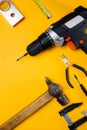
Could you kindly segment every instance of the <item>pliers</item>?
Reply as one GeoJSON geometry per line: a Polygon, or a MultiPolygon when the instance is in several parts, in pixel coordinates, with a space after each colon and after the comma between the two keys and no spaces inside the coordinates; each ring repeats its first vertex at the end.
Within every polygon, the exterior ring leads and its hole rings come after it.
{"type": "Polygon", "coordinates": [[[76,64],[71,63],[66,57],[67,56],[62,55],[61,58],[64,63],[65,63],[66,67],[65,73],[66,75],[66,80],[68,84],[71,88],[74,88],[69,79],[69,66],[71,66],[80,70],[87,76],[87,70],[84,68],[76,64]]]}

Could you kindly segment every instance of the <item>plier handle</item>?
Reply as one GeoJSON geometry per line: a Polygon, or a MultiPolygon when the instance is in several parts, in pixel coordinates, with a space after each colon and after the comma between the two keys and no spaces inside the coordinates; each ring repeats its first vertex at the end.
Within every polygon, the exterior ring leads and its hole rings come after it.
{"type": "Polygon", "coordinates": [[[81,70],[87,77],[87,70],[84,68],[76,64],[72,64],[67,58],[66,56],[62,55],[61,58],[64,63],[65,63],[66,67],[65,73],[66,75],[66,80],[68,84],[71,88],[74,88],[72,84],[69,79],[69,66],[73,66],[75,68],[81,70]]]}

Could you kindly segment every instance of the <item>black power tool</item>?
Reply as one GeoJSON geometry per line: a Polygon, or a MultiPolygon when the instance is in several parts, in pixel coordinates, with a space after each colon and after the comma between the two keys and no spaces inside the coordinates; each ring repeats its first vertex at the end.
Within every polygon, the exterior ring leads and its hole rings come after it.
{"type": "Polygon", "coordinates": [[[39,39],[37,39],[27,46],[26,51],[27,49],[27,53],[24,54],[24,55],[17,59],[18,62],[20,59],[28,54],[32,55],[30,56],[34,56],[36,55],[42,51],[54,45],[54,44],[58,44],[58,45],[62,46],[66,44],[68,44],[70,48],[74,50],[80,48],[86,53],[87,53],[87,9],[81,6],[77,7],[74,11],[74,12],[71,13],[64,17],[60,20],[57,22],[53,24],[43,33],[37,38],[39,39]]]}

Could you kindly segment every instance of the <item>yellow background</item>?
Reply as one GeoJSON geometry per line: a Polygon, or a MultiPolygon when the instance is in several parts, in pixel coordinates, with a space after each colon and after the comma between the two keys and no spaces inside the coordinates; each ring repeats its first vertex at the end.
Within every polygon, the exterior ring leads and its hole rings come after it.
{"type": "MultiPolygon", "coordinates": [[[[44,80],[45,75],[54,82],[59,84],[62,88],[65,95],[69,98],[70,104],[77,102],[83,102],[82,106],[73,111],[69,114],[73,121],[75,121],[82,117],[81,111],[87,108],[87,98],[81,90],[76,80],[74,79],[73,74],[76,74],[80,80],[85,86],[87,88],[87,80],[83,73],[75,69],[71,68],[70,70],[71,80],[75,87],[76,88],[72,89],[67,85],[65,78],[65,66],[59,57],[63,54],[65,54],[71,62],[78,64],[82,66],[87,69],[87,55],[79,49],[80,50],[73,51],[67,46],[61,47],[57,46],[47,50],[34,57],[27,56],[19,62],[15,62],[17,58],[26,52],[26,47],[51,25],[53,23],[57,21],[61,18],[74,10],[77,6],[82,5],[87,8],[87,0],[84,1],[80,0],[68,0],[64,1],[56,0],[41,0],[41,1],[49,11],[52,15],[52,18],[48,19],[43,14],[38,8],[32,0],[11,0],[16,6],[22,12],[25,17],[26,18],[13,28],[0,13],[0,125],[25,107],[33,101],[47,90],[47,86],[44,80]]],[[[25,121],[17,127],[16,126],[15,130],[49,130],[68,130],[67,124],[64,118],[60,117],[58,113],[59,109],[60,110],[64,108],[54,99],[49,103],[32,116],[25,121]]],[[[85,130],[87,129],[87,122],[78,128],[80,130],[84,129],[85,130]]]]}

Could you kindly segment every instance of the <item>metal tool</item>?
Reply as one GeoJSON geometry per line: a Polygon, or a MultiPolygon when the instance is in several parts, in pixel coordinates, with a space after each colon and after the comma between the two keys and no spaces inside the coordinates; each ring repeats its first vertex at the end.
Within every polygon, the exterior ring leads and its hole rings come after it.
{"type": "Polygon", "coordinates": [[[74,75],[75,78],[79,84],[79,85],[86,96],[87,96],[87,91],[84,85],[81,83],[76,75],[74,75]]]}
{"type": "Polygon", "coordinates": [[[13,4],[10,0],[0,0],[0,12],[7,20],[12,26],[15,26],[18,22],[19,24],[19,20],[20,21],[24,18],[23,14],[19,12],[19,11],[13,4]]]}
{"type": "Polygon", "coordinates": [[[71,66],[79,70],[81,70],[87,77],[87,73],[86,69],[76,64],[71,63],[67,58],[66,56],[62,55],[61,58],[64,63],[65,63],[66,67],[65,71],[66,79],[66,80],[68,84],[71,88],[74,88],[70,81],[69,76],[69,67],[71,66]]]}
{"type": "Polygon", "coordinates": [[[34,2],[42,12],[48,19],[52,17],[53,16],[49,13],[51,12],[48,12],[48,11],[42,3],[41,1],[37,0],[33,0],[34,2]]]}
{"type": "Polygon", "coordinates": [[[54,23],[44,32],[34,41],[30,44],[28,45],[26,49],[27,53],[25,54],[21,57],[16,60],[18,61],[22,58],[28,54],[32,56],[34,56],[38,54],[44,50],[45,50],[50,47],[54,46],[55,44],[60,46],[64,46],[66,44],[72,49],[74,50],[80,48],[86,53],[87,53],[87,32],[86,34],[87,26],[87,9],[81,6],[78,7],[74,10],[75,11],[67,15],[60,20],[55,23],[54,23]]]}
{"type": "Polygon", "coordinates": [[[69,129],[72,130],[76,129],[78,127],[84,123],[87,122],[87,110],[83,110],[82,113],[82,114],[85,116],[81,118],[75,122],[73,122],[73,124],[69,126],[69,129]]]}
{"type": "MultiPolygon", "coordinates": [[[[45,80],[48,85],[48,91],[47,91],[44,93],[34,101],[18,113],[12,117],[7,121],[0,126],[0,130],[11,130],[15,128],[15,127],[21,123],[26,119],[29,117],[41,108],[46,104],[52,100],[53,98],[54,97],[59,98],[54,95],[55,93],[57,96],[60,92],[59,86],[58,88],[57,86],[53,84],[53,86],[52,84],[48,78],[45,78],[45,80]],[[51,85],[49,85],[50,83],[51,85]],[[54,94],[52,94],[53,92],[54,94]]],[[[68,99],[63,98],[65,99],[65,102],[63,101],[64,104],[68,103],[68,99]]]]}
{"type": "Polygon", "coordinates": [[[69,101],[67,97],[63,94],[62,89],[58,84],[54,83],[46,77],[45,80],[48,86],[48,90],[51,96],[55,97],[60,104],[64,106],[65,105],[69,103],[69,101]]]}
{"type": "MultiPolygon", "coordinates": [[[[69,117],[67,113],[73,110],[83,104],[81,103],[74,103],[70,105],[60,111],[59,112],[60,116],[63,116],[64,118],[67,122],[69,126],[68,125],[69,129],[71,125],[72,127],[73,123],[69,117]]],[[[77,130],[75,128],[72,130],[77,130]]]]}

